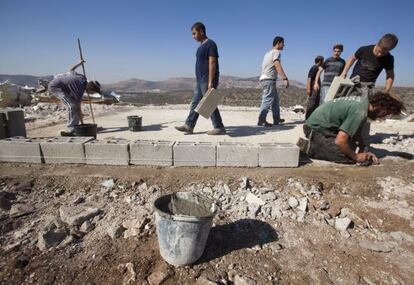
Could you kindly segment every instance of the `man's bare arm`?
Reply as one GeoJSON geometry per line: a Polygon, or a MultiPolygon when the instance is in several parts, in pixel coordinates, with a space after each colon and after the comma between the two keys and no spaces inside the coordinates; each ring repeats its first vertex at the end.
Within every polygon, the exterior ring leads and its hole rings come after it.
{"type": "Polygon", "coordinates": [[[355,153],[350,147],[348,143],[349,137],[349,136],[346,132],[340,131],[339,131],[336,137],[335,142],[335,143],[343,154],[344,154],[348,157],[357,162],[363,162],[371,158],[372,159],[374,163],[378,164],[379,162],[378,158],[373,154],[369,152],[355,153]]]}
{"type": "Polygon", "coordinates": [[[86,62],[84,60],[80,60],[77,64],[73,65],[69,70],[69,72],[73,72],[75,70],[81,65],[86,62]]]}
{"type": "Polygon", "coordinates": [[[216,75],[217,67],[217,58],[215,57],[210,56],[209,59],[209,67],[208,84],[208,89],[213,88],[215,88],[214,87],[213,83],[216,75]]]}
{"type": "Polygon", "coordinates": [[[320,67],[319,66],[318,71],[315,78],[314,86],[311,87],[313,88],[315,92],[318,92],[320,88],[319,84],[320,76],[323,70],[323,69],[324,68],[320,67]]]}
{"type": "Polygon", "coordinates": [[[394,70],[386,70],[386,75],[385,92],[387,92],[388,93],[391,89],[393,85],[395,74],[394,75],[394,70]]]}
{"type": "Polygon", "coordinates": [[[340,76],[344,78],[346,78],[348,72],[354,63],[357,59],[353,53],[348,59],[346,62],[346,63],[341,75],[340,76]]]}
{"type": "Polygon", "coordinates": [[[281,64],[280,60],[275,60],[274,62],[274,66],[276,70],[276,71],[282,78],[285,82],[286,88],[290,87],[289,86],[289,80],[288,80],[283,68],[281,64]]]}
{"type": "Polygon", "coordinates": [[[307,84],[306,93],[309,98],[311,95],[312,86],[311,85],[311,78],[308,78],[307,80],[307,84]]]}

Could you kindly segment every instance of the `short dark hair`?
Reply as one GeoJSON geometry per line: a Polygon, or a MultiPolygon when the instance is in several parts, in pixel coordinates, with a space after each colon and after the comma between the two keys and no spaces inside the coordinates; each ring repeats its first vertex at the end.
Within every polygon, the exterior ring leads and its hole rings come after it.
{"type": "Polygon", "coordinates": [[[273,46],[275,46],[279,43],[284,42],[284,38],[279,36],[276,36],[273,41],[273,46]]]}
{"type": "Polygon", "coordinates": [[[369,103],[375,107],[379,107],[380,109],[384,109],[386,110],[388,115],[400,115],[403,110],[404,112],[405,108],[403,101],[398,96],[383,92],[379,91],[377,92],[369,95],[368,97],[369,103]]]}
{"type": "Polygon", "coordinates": [[[333,47],[333,50],[338,49],[342,52],[343,52],[344,46],[343,48],[343,44],[337,43],[339,44],[335,44],[333,47]]]}
{"type": "Polygon", "coordinates": [[[97,81],[89,81],[87,84],[86,88],[89,92],[90,91],[97,93],[101,93],[101,86],[99,82],[97,81]]]}
{"type": "Polygon", "coordinates": [[[206,29],[204,24],[200,22],[197,22],[193,24],[191,28],[192,31],[194,29],[201,32],[203,32],[203,34],[206,34],[206,29]]]}
{"type": "Polygon", "coordinates": [[[394,34],[386,34],[378,41],[378,45],[382,48],[388,50],[388,51],[394,49],[395,47],[398,43],[398,37],[394,34]]]}
{"type": "Polygon", "coordinates": [[[314,60],[315,64],[320,63],[318,62],[323,62],[324,61],[324,57],[320,55],[316,56],[314,60]]]}

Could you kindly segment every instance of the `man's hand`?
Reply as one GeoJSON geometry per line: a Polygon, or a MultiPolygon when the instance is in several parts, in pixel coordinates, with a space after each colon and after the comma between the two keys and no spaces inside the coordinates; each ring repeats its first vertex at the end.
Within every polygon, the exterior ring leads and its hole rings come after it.
{"type": "Polygon", "coordinates": [[[313,88],[315,92],[318,92],[320,88],[320,87],[318,83],[319,82],[315,82],[313,88]]]}
{"type": "Polygon", "coordinates": [[[283,80],[285,84],[285,87],[288,88],[290,84],[289,85],[289,81],[287,78],[283,80]]]}
{"type": "Polygon", "coordinates": [[[345,79],[347,75],[344,73],[342,73],[339,77],[343,78],[344,79],[345,79]]]}
{"type": "Polygon", "coordinates": [[[364,153],[360,153],[356,154],[356,162],[364,162],[370,159],[371,159],[374,164],[379,164],[379,160],[373,153],[369,152],[362,152],[364,153]]]}
{"type": "Polygon", "coordinates": [[[208,83],[208,89],[214,89],[213,83],[209,82],[211,83],[208,83]]]}

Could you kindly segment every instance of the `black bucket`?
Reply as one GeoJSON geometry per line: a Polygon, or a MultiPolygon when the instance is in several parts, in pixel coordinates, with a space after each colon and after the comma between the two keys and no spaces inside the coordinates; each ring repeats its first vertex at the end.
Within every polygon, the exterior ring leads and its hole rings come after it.
{"type": "Polygon", "coordinates": [[[74,128],[74,135],[77,136],[93,136],[96,140],[97,130],[97,124],[82,124],[80,125],[75,125],[74,128]]]}
{"type": "Polygon", "coordinates": [[[140,116],[127,116],[129,130],[133,132],[140,131],[142,130],[142,117],[140,116]]]}

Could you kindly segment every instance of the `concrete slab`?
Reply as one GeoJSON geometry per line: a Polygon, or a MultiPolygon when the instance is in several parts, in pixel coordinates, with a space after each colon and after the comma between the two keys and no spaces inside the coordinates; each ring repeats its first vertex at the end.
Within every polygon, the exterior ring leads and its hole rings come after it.
{"type": "Polygon", "coordinates": [[[9,162],[15,162],[38,163],[42,163],[43,160],[40,146],[41,138],[33,139],[27,139],[23,137],[13,137],[0,140],[0,161],[9,162]]]}
{"type": "Polygon", "coordinates": [[[258,167],[258,146],[253,144],[238,142],[219,142],[217,145],[217,166],[247,167],[258,167]]]}
{"type": "Polygon", "coordinates": [[[273,143],[259,143],[259,167],[298,167],[299,163],[299,154],[300,150],[299,147],[294,144],[290,143],[277,143],[271,142],[273,143]]]}
{"type": "Polygon", "coordinates": [[[53,138],[48,138],[44,141],[40,143],[41,149],[43,154],[44,162],[47,163],[78,163],[82,164],[87,162],[86,161],[84,146],[85,143],[93,140],[93,137],[51,137],[53,138]]]}
{"type": "Polygon", "coordinates": [[[216,166],[216,144],[212,142],[176,142],[173,148],[174,158],[174,166],[197,166],[201,167],[210,166],[216,166]]]}
{"type": "Polygon", "coordinates": [[[88,142],[84,144],[85,150],[86,162],[87,164],[108,165],[129,165],[129,141],[120,139],[114,139],[112,140],[96,140],[88,142]]]}
{"type": "Polygon", "coordinates": [[[129,146],[130,152],[130,164],[137,165],[144,165],[167,166],[173,166],[173,146],[175,142],[169,141],[163,141],[157,140],[153,141],[143,140],[136,140],[138,141],[131,142],[129,146]]]}

